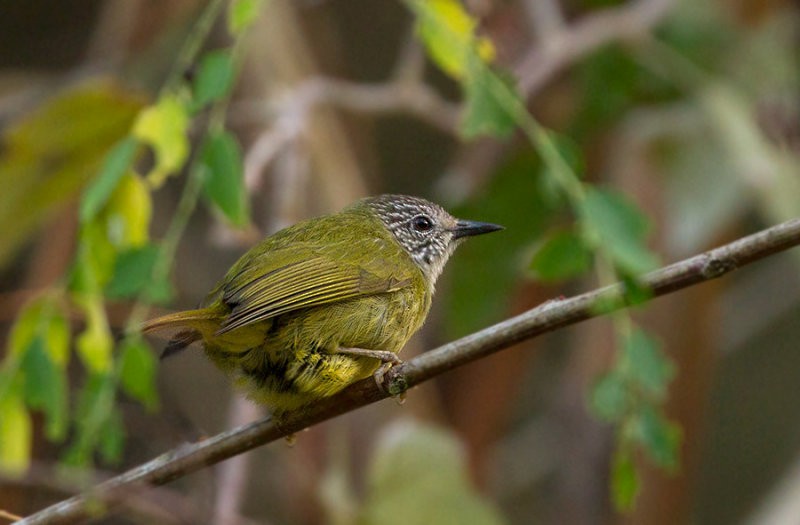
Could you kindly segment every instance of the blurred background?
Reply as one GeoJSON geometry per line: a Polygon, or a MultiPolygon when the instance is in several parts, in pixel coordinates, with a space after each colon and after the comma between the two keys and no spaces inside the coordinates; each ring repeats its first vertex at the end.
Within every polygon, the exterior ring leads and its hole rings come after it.
{"type": "MultiPolygon", "coordinates": [[[[679,468],[670,474],[637,456],[643,487],[632,512],[619,515],[609,501],[609,468],[617,431],[591,416],[586,401],[594,381],[612,363],[616,345],[609,320],[593,320],[501,352],[411,391],[403,406],[388,400],[309,429],[292,446],[276,442],[152,491],[135,494],[104,523],[248,523],[785,524],[800,523],[800,372],[797,253],[782,253],[727,277],[655,301],[635,311],[636,320],[659,339],[678,370],[670,388],[665,412],[683,427],[679,468]]],[[[532,147],[521,136],[464,140],[459,134],[460,86],[429,62],[413,30],[413,16],[402,2],[390,0],[274,0],[265,2],[246,37],[237,40],[242,63],[223,119],[240,143],[251,222],[239,229],[203,205],[191,213],[171,264],[172,300],[152,313],[195,306],[240,255],[263,235],[310,216],[334,211],[365,195],[388,192],[417,194],[438,202],[459,216],[505,224],[507,231],[463,246],[440,281],[429,321],[403,352],[404,359],[553,298],[590,289],[598,283],[591,275],[555,284],[538,279],[530,264],[543,237],[574,222],[568,207],[551,198],[548,176],[532,147]]],[[[652,221],[650,246],[666,264],[798,215],[800,150],[800,5],[790,0],[465,0],[465,6],[495,47],[495,64],[513,74],[534,118],[570,141],[589,182],[618,188],[630,196],[652,221]]],[[[157,98],[207,2],[192,0],[5,0],[0,19],[0,330],[6,340],[24,304],[61,284],[74,269],[80,199],[111,147],[127,133],[137,112],[157,98]]],[[[71,495],[80,487],[136,465],[188,441],[195,441],[261,416],[261,410],[241,398],[199,351],[191,350],[158,363],[155,401],[145,404],[122,392],[115,397],[126,439],[113,442],[78,479],[58,466],[77,430],[67,431],[58,443],[46,438],[44,417],[33,411],[30,464],[21,473],[0,476],[0,508],[22,516],[71,495]]],[[[178,207],[187,178],[180,174],[153,191],[151,237],[163,238],[178,207]]],[[[66,407],[76,410],[87,375],[79,358],[68,359],[66,407]]],[[[111,333],[120,334],[132,309],[125,299],[104,304],[111,333]]],[[[202,46],[208,50],[232,45],[224,22],[216,22],[202,46]]],[[[82,311],[69,308],[70,332],[78,335],[87,322],[82,311]]],[[[197,64],[188,63],[179,76],[193,79],[197,64]]],[[[155,356],[164,342],[152,341],[155,356]]]]}

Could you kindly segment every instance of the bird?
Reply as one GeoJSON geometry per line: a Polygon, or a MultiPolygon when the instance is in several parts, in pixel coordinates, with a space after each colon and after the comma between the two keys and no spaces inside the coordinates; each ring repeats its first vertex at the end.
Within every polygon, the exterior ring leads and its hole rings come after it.
{"type": "Polygon", "coordinates": [[[170,331],[174,335],[166,346],[161,357],[172,355],[199,341],[209,359],[255,402],[268,407],[274,416],[304,407],[373,374],[378,382],[389,367],[402,362],[397,354],[425,320],[429,312],[436,282],[455,248],[468,237],[500,230],[504,227],[490,223],[457,219],[433,202],[415,196],[387,194],[360,199],[340,212],[300,222],[267,237],[244,254],[233,266],[196,309],[169,314],[144,322],[143,333],[170,331]]]}

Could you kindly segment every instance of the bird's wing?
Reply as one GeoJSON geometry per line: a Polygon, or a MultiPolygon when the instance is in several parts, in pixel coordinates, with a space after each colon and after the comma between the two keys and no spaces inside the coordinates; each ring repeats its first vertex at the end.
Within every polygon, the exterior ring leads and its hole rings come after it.
{"type": "Polygon", "coordinates": [[[247,265],[222,288],[222,301],[232,309],[218,333],[223,333],[295,310],[334,303],[362,296],[395,291],[409,285],[413,279],[410,272],[389,272],[386,265],[382,266],[381,275],[377,275],[379,260],[365,266],[346,264],[325,255],[305,253],[306,257],[298,257],[303,251],[293,250],[292,260],[276,268],[258,271],[258,264],[247,265]]]}

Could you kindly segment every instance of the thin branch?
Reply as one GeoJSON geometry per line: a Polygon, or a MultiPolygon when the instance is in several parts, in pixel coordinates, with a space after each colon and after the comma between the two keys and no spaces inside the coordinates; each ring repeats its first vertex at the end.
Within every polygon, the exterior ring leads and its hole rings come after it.
{"type": "MultiPolygon", "coordinates": [[[[388,371],[381,389],[371,378],[357,382],[335,396],[325,398],[301,411],[287,414],[278,422],[268,418],[225,432],[202,442],[179,447],[151,461],[98,485],[88,492],[53,505],[19,522],[23,525],[69,523],[90,516],[98,501],[114,502],[136,487],[163,484],[256,447],[300,431],[310,426],[388,397],[390,392],[395,395],[452,369],[484,357],[522,341],[624,307],[624,286],[619,283],[569,298],[550,301],[524,313],[432,350],[388,371]],[[598,304],[606,305],[604,312],[599,311],[598,304]]],[[[800,244],[800,219],[793,219],[700,255],[669,265],[644,276],[643,281],[655,298],[723,275],[745,265],[800,244]]]]}

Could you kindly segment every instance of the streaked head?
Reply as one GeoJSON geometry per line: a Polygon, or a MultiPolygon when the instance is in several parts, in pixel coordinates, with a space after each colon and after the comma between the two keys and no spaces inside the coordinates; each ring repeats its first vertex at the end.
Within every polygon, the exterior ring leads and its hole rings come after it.
{"type": "Polygon", "coordinates": [[[466,238],[503,229],[502,225],[458,219],[452,216],[439,205],[418,197],[387,194],[369,198],[364,201],[375,213],[432,283],[437,279],[454,249],[466,238]]]}

